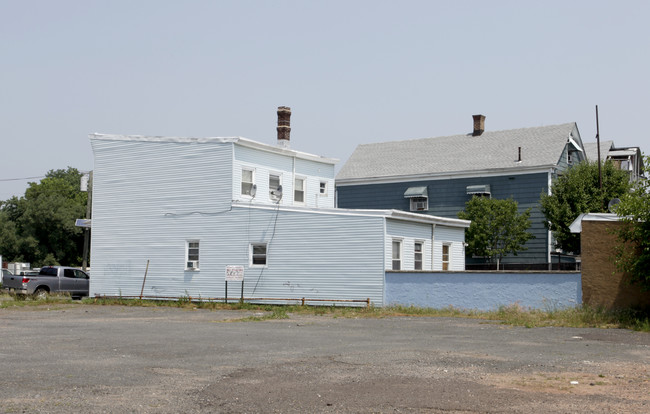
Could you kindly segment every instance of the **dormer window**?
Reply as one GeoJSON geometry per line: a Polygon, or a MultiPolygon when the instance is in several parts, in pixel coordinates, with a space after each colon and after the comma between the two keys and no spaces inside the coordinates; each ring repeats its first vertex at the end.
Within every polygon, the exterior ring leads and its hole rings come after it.
{"type": "Polygon", "coordinates": [[[428,211],[428,191],[426,186],[421,187],[412,187],[408,188],[404,194],[404,197],[410,199],[410,211],[428,211]]]}

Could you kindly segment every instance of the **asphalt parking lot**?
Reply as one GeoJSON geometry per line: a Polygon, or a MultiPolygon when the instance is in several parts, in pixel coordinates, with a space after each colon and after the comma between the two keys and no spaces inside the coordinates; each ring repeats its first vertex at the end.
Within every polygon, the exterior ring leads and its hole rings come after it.
{"type": "Polygon", "coordinates": [[[242,321],[252,311],[223,311],[147,308],[74,304],[0,309],[0,360],[3,366],[0,381],[0,411],[22,413],[104,412],[167,413],[187,412],[208,413],[400,412],[455,413],[603,412],[650,413],[650,334],[619,330],[560,328],[525,328],[505,326],[498,323],[465,319],[419,317],[375,319],[349,319],[326,316],[293,316],[284,320],[242,321]]]}

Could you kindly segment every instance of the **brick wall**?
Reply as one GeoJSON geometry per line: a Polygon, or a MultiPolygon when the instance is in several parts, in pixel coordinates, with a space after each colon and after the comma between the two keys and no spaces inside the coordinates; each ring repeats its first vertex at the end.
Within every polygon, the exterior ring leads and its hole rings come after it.
{"type": "Polygon", "coordinates": [[[591,221],[583,220],[581,237],[582,269],[582,288],[583,302],[593,306],[603,306],[610,309],[645,306],[650,306],[650,292],[642,292],[638,286],[629,284],[627,277],[617,270],[613,260],[614,252],[613,246],[618,243],[617,236],[611,232],[623,224],[619,222],[603,221],[591,221]]]}

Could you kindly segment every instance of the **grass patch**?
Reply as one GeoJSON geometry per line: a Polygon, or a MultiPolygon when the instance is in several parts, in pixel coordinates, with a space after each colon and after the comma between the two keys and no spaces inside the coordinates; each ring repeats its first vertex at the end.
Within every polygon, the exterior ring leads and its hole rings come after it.
{"type": "Polygon", "coordinates": [[[291,314],[343,318],[429,317],[446,317],[480,319],[515,326],[521,326],[530,328],[541,327],[580,327],[629,329],[650,333],[650,309],[607,310],[584,305],[572,308],[555,309],[551,308],[542,310],[525,308],[517,304],[501,307],[493,311],[468,310],[449,307],[440,309],[402,306],[395,306],[380,308],[372,307],[276,305],[255,304],[243,302],[227,303],[212,301],[199,301],[186,295],[174,300],[147,300],[119,298],[86,298],[80,301],[73,301],[67,296],[59,296],[53,295],[44,300],[35,300],[30,297],[21,299],[0,293],[0,308],[34,306],[45,304],[59,304],[77,303],[102,306],[171,307],[193,310],[197,309],[212,310],[244,310],[264,312],[263,316],[252,316],[241,320],[260,321],[274,319],[287,319],[291,314]]]}

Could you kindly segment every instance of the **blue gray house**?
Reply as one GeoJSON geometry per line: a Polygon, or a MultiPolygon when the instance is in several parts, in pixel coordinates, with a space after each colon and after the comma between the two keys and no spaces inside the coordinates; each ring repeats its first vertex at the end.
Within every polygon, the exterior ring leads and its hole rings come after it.
{"type": "MultiPolygon", "coordinates": [[[[512,198],[518,202],[520,211],[531,208],[531,231],[536,237],[527,243],[527,250],[504,259],[503,264],[523,263],[527,265],[551,262],[553,247],[552,236],[545,226],[539,204],[540,194],[549,192],[551,180],[571,165],[586,160],[584,148],[576,123],[498,131],[485,131],[485,116],[475,114],[473,132],[459,135],[359,145],[336,176],[337,206],[343,208],[397,209],[444,217],[456,217],[472,196],[483,196],[501,199],[512,198]]],[[[467,258],[467,264],[484,262],[484,258],[467,258]]]]}

